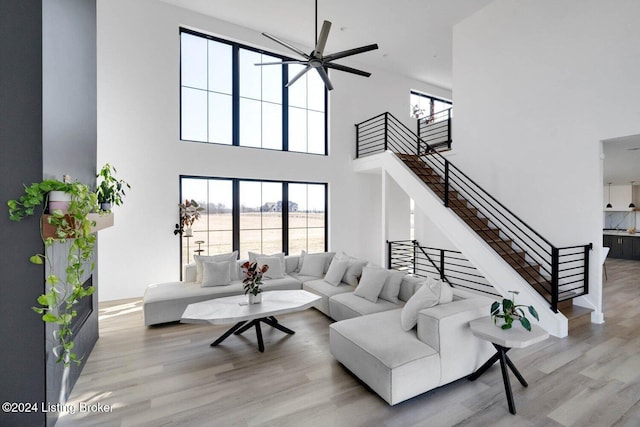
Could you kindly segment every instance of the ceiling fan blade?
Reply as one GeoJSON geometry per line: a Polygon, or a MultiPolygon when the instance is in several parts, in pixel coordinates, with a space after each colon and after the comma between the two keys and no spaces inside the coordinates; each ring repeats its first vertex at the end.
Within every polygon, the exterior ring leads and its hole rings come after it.
{"type": "Polygon", "coordinates": [[[285,86],[285,87],[289,87],[305,74],[306,72],[312,68],[310,65],[307,65],[306,67],[291,79],[289,81],[285,86]]]}
{"type": "Polygon", "coordinates": [[[301,60],[292,60],[290,61],[285,61],[269,62],[259,63],[253,64],[257,66],[270,65],[276,65],[295,64],[307,64],[307,61],[301,60]]]}
{"type": "Polygon", "coordinates": [[[323,67],[315,67],[322,80],[324,81],[326,87],[329,91],[333,90],[333,86],[330,80],[326,71],[323,67]]]}
{"type": "Polygon", "coordinates": [[[323,54],[328,37],[332,22],[324,20],[322,28],[313,54],[314,58],[321,58],[323,54]]]}
{"type": "Polygon", "coordinates": [[[311,57],[310,56],[298,48],[286,42],[281,40],[276,37],[265,32],[261,33],[266,37],[279,44],[293,51],[303,57],[308,59],[311,57]]]}
{"type": "Polygon", "coordinates": [[[373,50],[378,49],[378,44],[372,44],[370,45],[364,46],[357,48],[347,50],[328,55],[323,58],[324,62],[326,62],[342,58],[366,52],[373,50]]]}
{"type": "Polygon", "coordinates": [[[325,63],[324,66],[328,68],[336,69],[337,70],[351,73],[366,77],[370,77],[371,73],[342,65],[333,63],[329,62],[331,63],[325,63]]]}

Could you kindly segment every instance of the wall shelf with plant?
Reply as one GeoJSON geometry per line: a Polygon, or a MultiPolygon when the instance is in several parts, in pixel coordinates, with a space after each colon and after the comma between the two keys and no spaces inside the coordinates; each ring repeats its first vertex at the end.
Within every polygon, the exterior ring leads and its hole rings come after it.
{"type": "Polygon", "coordinates": [[[37,306],[31,308],[41,316],[43,321],[58,325],[58,329],[54,331],[54,340],[57,344],[52,348],[57,361],[69,366],[72,362],[80,364],[82,359],[73,352],[74,345],[71,327],[73,319],[77,314],[74,308],[81,299],[91,295],[96,291],[93,286],[83,287],[85,277],[93,272],[95,265],[93,259],[97,240],[94,232],[113,225],[113,214],[99,211],[98,202],[98,195],[88,186],[82,183],[48,179],[25,187],[24,192],[19,198],[7,201],[10,220],[20,221],[30,216],[40,215],[39,227],[45,251],[32,255],[29,259],[31,263],[46,266],[45,292],[37,298],[37,306]],[[70,196],[68,207],[52,209],[47,213],[50,192],[63,192],[70,196]],[[66,244],[67,252],[63,258],[53,256],[52,251],[55,243],[66,244]],[[57,261],[64,265],[55,265],[57,261]]]}

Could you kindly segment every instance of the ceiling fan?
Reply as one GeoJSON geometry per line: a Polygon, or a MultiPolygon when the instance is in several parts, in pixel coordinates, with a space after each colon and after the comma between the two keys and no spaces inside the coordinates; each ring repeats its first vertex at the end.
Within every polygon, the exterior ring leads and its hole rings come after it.
{"type": "MultiPolygon", "coordinates": [[[[330,30],[332,22],[324,20],[319,37],[316,37],[317,42],[314,50],[308,55],[300,49],[270,34],[263,32],[264,36],[285,47],[303,57],[305,59],[254,64],[258,66],[270,65],[300,64],[306,67],[292,78],[289,81],[285,87],[289,87],[310,70],[315,69],[320,76],[328,90],[332,90],[333,86],[327,74],[326,68],[347,72],[365,77],[369,77],[371,73],[342,65],[333,63],[335,60],[377,49],[378,49],[378,44],[372,44],[335,53],[324,56],[324,51],[330,30]]],[[[316,1],[316,36],[317,34],[317,0],[316,1]]]]}

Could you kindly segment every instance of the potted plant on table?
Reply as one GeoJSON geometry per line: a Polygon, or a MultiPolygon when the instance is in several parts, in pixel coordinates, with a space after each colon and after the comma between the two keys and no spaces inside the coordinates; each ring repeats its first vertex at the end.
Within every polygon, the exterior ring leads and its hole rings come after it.
{"type": "Polygon", "coordinates": [[[174,235],[180,234],[186,237],[193,237],[192,226],[200,217],[200,213],[206,210],[198,204],[195,200],[186,199],[183,204],[179,204],[180,212],[180,224],[176,224],[174,232],[174,235]]]}
{"type": "Polygon", "coordinates": [[[130,189],[131,187],[128,183],[121,179],[115,178],[116,169],[107,162],[101,169],[98,174],[97,177],[99,181],[96,192],[101,211],[110,212],[112,206],[114,205],[118,206],[122,204],[125,196],[125,189],[130,189]]]}
{"type": "Polygon", "coordinates": [[[244,262],[241,267],[246,276],[246,277],[243,281],[245,294],[248,295],[248,300],[249,304],[261,303],[262,291],[259,285],[262,285],[262,278],[269,268],[266,264],[261,267],[258,267],[257,262],[244,262]]]}
{"type": "Polygon", "coordinates": [[[503,299],[502,304],[496,300],[491,307],[491,316],[495,324],[505,330],[512,328],[513,321],[518,319],[520,323],[526,330],[531,331],[531,323],[526,317],[525,312],[521,307],[526,307],[531,315],[537,320],[540,320],[537,312],[533,306],[517,305],[515,302],[515,295],[520,293],[517,291],[509,291],[512,295],[512,299],[503,299]],[[498,319],[502,319],[501,325],[498,325],[498,319]]]}

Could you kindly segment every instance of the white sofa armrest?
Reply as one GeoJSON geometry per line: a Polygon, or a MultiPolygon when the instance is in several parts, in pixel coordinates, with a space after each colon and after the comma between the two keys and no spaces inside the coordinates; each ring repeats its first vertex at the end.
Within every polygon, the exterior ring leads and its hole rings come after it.
{"type": "Polygon", "coordinates": [[[183,282],[195,282],[196,280],[196,265],[195,263],[191,263],[184,266],[184,269],[183,282]]]}
{"type": "Polygon", "coordinates": [[[488,342],[475,337],[470,330],[469,321],[482,317],[488,316],[490,312],[491,300],[484,297],[473,297],[459,300],[425,309],[419,312],[417,324],[417,335],[420,340],[433,348],[440,353],[441,361],[441,385],[471,374],[492,355],[492,347],[488,342]]]}

